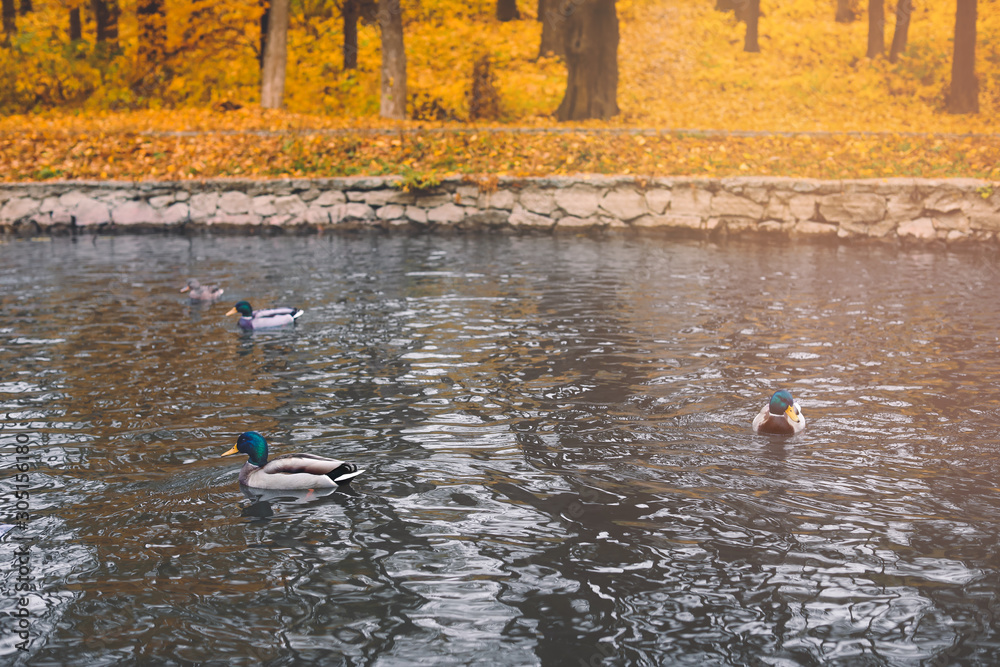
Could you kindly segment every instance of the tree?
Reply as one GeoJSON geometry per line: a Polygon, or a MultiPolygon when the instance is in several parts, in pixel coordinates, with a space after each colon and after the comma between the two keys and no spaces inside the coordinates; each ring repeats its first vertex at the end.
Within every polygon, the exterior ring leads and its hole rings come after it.
{"type": "Polygon", "coordinates": [[[4,42],[9,43],[11,36],[17,33],[16,18],[16,8],[14,0],[2,0],[2,20],[4,36],[4,42]]]}
{"type": "Polygon", "coordinates": [[[617,52],[619,41],[619,30],[615,0],[578,0],[568,13],[565,29],[565,48],[568,73],[566,93],[557,111],[557,118],[561,121],[612,117],[618,113],[617,96],[618,73],[617,52]]]}
{"type": "Polygon", "coordinates": [[[136,8],[139,30],[137,56],[135,89],[140,91],[144,88],[149,89],[155,87],[157,82],[156,72],[164,65],[166,53],[166,38],[167,22],[164,0],[139,0],[136,8]]]}
{"type": "Polygon", "coordinates": [[[402,12],[399,0],[379,0],[378,18],[381,31],[382,57],[381,70],[381,92],[380,115],[385,118],[405,119],[407,89],[406,84],[406,57],[403,38],[402,12]]]}
{"type": "Polygon", "coordinates": [[[853,10],[851,0],[837,0],[837,8],[835,16],[835,21],[841,23],[850,23],[854,21],[856,16],[853,10]]]}
{"type": "Polygon", "coordinates": [[[283,103],[287,58],[287,34],[289,19],[289,0],[272,0],[268,13],[268,28],[264,51],[263,65],[261,77],[261,107],[279,109],[283,103]]]}
{"type": "Polygon", "coordinates": [[[756,53],[760,52],[758,37],[758,27],[760,8],[760,0],[749,0],[749,4],[746,21],[746,29],[744,51],[756,53]]]}
{"type": "Polygon", "coordinates": [[[261,72],[263,72],[264,60],[264,53],[266,48],[268,28],[270,8],[270,3],[266,0],[260,0],[260,5],[262,9],[259,26],[260,30],[259,37],[258,62],[261,72]]]}
{"type": "Polygon", "coordinates": [[[20,7],[20,15],[25,16],[33,11],[32,0],[21,0],[20,7]]]}
{"type": "Polygon", "coordinates": [[[868,42],[866,56],[873,59],[883,54],[885,49],[884,40],[884,29],[885,17],[883,0],[869,0],[869,13],[868,42]]]}
{"type": "Polygon", "coordinates": [[[103,44],[110,53],[118,50],[118,20],[120,12],[117,0],[92,0],[92,7],[95,15],[96,33],[96,40],[99,44],[103,44]]]}
{"type": "Polygon", "coordinates": [[[978,79],[975,73],[975,53],[977,10],[977,0],[957,0],[956,16],[954,34],[954,51],[952,69],[952,76],[947,103],[947,112],[956,114],[979,113],[978,97],[978,79]]]}
{"type": "Polygon", "coordinates": [[[69,9],[69,29],[68,33],[70,41],[73,42],[78,41],[82,39],[82,27],[80,9],[79,5],[69,9]]]}
{"type": "Polygon", "coordinates": [[[539,56],[554,55],[561,57],[565,55],[564,27],[567,17],[563,10],[564,6],[564,0],[538,0],[538,19],[542,24],[539,56]]]}
{"type": "Polygon", "coordinates": [[[496,17],[499,21],[504,22],[521,19],[520,11],[518,10],[516,0],[497,0],[496,11],[496,17]]]}
{"type": "Polygon", "coordinates": [[[373,0],[342,0],[340,7],[342,17],[343,43],[343,70],[357,69],[358,43],[358,25],[359,19],[368,25],[377,19],[377,2],[373,0]]]}
{"type": "Polygon", "coordinates": [[[893,35],[893,39],[891,44],[889,60],[893,63],[897,62],[899,55],[906,50],[908,39],[908,31],[912,9],[912,0],[898,0],[896,12],[896,22],[893,35]]]}

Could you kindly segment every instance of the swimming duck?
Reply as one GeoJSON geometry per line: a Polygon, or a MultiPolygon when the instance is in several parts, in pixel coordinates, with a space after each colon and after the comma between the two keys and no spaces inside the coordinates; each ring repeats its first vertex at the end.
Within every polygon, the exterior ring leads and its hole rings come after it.
{"type": "Polygon", "coordinates": [[[364,472],[355,465],[339,460],[311,454],[286,454],[268,461],[268,444],[260,433],[251,431],[242,433],[233,447],[221,456],[225,456],[240,453],[248,455],[248,460],[242,467],[239,474],[239,484],[249,487],[263,489],[303,490],[321,488],[330,488],[349,483],[351,479],[364,472]]]}
{"type": "Polygon", "coordinates": [[[225,315],[229,316],[239,312],[240,316],[238,323],[240,327],[250,330],[283,326],[294,323],[296,319],[302,315],[304,311],[296,308],[288,307],[281,307],[257,311],[253,311],[250,303],[246,301],[240,301],[225,315]]]}
{"type": "Polygon", "coordinates": [[[224,291],[221,287],[213,286],[204,286],[196,279],[192,278],[187,281],[186,287],[181,288],[180,292],[188,292],[189,299],[193,301],[213,301],[222,295],[224,291]]]}
{"type": "Polygon", "coordinates": [[[754,419],[752,423],[753,430],[757,433],[790,435],[801,432],[805,427],[805,419],[801,412],[800,407],[787,390],[778,390],[772,396],[768,404],[764,406],[754,419]]]}

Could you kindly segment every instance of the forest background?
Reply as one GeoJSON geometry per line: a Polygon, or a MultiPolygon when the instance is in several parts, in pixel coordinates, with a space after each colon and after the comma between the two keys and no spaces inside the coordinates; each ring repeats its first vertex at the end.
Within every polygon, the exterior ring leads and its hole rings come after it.
{"type": "Polygon", "coordinates": [[[779,175],[836,178],[910,176],[1000,179],[1000,140],[993,120],[1000,107],[1000,23],[996,0],[979,0],[973,45],[977,112],[950,113],[957,6],[970,0],[907,3],[908,41],[905,50],[889,58],[898,7],[893,0],[794,0],[762,3],[758,19],[748,21],[745,3],[727,7],[725,0],[610,0],[618,19],[616,114],[597,120],[559,122],[556,113],[567,94],[567,58],[545,52],[538,0],[402,0],[401,11],[407,86],[403,119],[382,118],[382,31],[376,7],[347,0],[290,0],[284,88],[280,109],[261,108],[264,4],[233,0],[162,0],[161,39],[150,57],[148,0],[118,0],[115,39],[99,34],[99,0],[21,0],[15,16],[8,17],[16,0],[4,0],[5,30],[0,56],[0,179],[7,181],[63,179],[184,179],[222,176],[297,177],[400,174],[407,184],[426,185],[453,174],[482,180],[502,176],[614,173],[648,177],[678,175],[779,175]],[[355,63],[345,50],[346,13],[357,11],[355,63]],[[750,25],[756,24],[758,53],[747,51],[750,25]],[[880,53],[871,51],[875,32],[885,40],[880,53]]]}

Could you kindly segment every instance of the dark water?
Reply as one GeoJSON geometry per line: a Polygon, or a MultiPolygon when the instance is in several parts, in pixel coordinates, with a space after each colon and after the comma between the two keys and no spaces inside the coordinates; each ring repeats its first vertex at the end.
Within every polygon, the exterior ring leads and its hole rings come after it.
{"type": "Polygon", "coordinates": [[[10,242],[0,246],[0,403],[7,416],[0,434],[0,521],[14,523],[17,456],[29,457],[30,520],[0,543],[3,608],[14,614],[3,619],[0,662],[91,665],[180,663],[370,665],[988,665],[1000,656],[1000,462],[997,432],[1000,408],[1000,271],[993,253],[624,239],[473,237],[180,238],[149,237],[10,242]],[[351,460],[368,469],[349,493],[250,500],[237,487],[237,457],[218,458],[249,428],[266,433],[277,452],[306,451],[351,460]],[[787,440],[754,436],[748,423],[775,387],[791,388],[809,421],[806,433],[787,440]],[[246,334],[223,314],[238,299],[307,309],[293,330],[246,334]],[[178,290],[190,276],[219,281],[228,292],[215,306],[189,306],[178,290]],[[20,607],[14,592],[25,566],[34,589],[20,607]],[[29,652],[18,651],[18,622],[30,632],[29,652]]]}

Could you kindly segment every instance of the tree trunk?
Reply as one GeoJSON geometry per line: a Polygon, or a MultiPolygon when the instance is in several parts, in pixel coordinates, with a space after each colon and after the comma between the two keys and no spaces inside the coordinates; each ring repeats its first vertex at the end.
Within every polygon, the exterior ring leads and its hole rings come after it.
{"type": "Polygon", "coordinates": [[[266,109],[276,109],[281,107],[283,103],[287,58],[287,32],[289,20],[289,0],[271,0],[268,16],[268,29],[263,62],[261,96],[261,106],[266,109]]]}
{"type": "Polygon", "coordinates": [[[564,11],[564,0],[538,0],[538,20],[542,22],[541,41],[539,51],[539,56],[554,55],[560,57],[565,57],[564,27],[568,17],[564,11]]]}
{"type": "Polygon", "coordinates": [[[869,16],[867,57],[873,59],[883,54],[885,49],[884,40],[884,26],[885,22],[884,5],[883,0],[869,0],[869,16]]]}
{"type": "Polygon", "coordinates": [[[80,9],[79,7],[75,7],[69,10],[69,38],[71,42],[82,40],[82,27],[80,9]]]}
{"type": "Polygon", "coordinates": [[[521,19],[521,17],[515,0],[497,0],[496,11],[496,17],[499,21],[504,22],[521,19]]]}
{"type": "Polygon", "coordinates": [[[116,0],[92,0],[92,5],[95,17],[96,31],[96,41],[100,44],[105,44],[108,51],[116,51],[118,47],[118,19],[120,11],[116,0]]]}
{"type": "Polygon", "coordinates": [[[24,16],[32,12],[33,10],[32,0],[21,0],[20,7],[20,15],[24,16]]]}
{"type": "Polygon", "coordinates": [[[2,0],[2,18],[4,37],[4,42],[8,43],[12,35],[16,34],[17,30],[16,23],[16,8],[14,0],[2,0]]]}
{"type": "Polygon", "coordinates": [[[746,25],[745,43],[744,52],[760,53],[758,37],[758,27],[760,7],[760,0],[749,0],[749,5],[747,14],[746,25]]]}
{"type": "Polygon", "coordinates": [[[894,30],[893,39],[891,44],[889,60],[893,63],[897,62],[899,55],[906,50],[908,39],[908,31],[912,9],[912,0],[898,0],[896,12],[896,22],[894,30]]]}
{"type": "Polygon", "coordinates": [[[403,37],[402,12],[399,0],[379,0],[378,18],[381,31],[382,54],[381,73],[381,92],[380,115],[385,118],[404,119],[406,111],[406,57],[403,37]]]}
{"type": "Polygon", "coordinates": [[[158,86],[157,73],[164,65],[166,49],[166,17],[164,0],[139,0],[136,9],[139,29],[136,68],[136,78],[133,89],[140,93],[148,92],[158,86]]]}
{"type": "Polygon", "coordinates": [[[618,69],[617,52],[619,41],[619,31],[615,0],[579,0],[572,8],[565,26],[565,45],[568,74],[566,93],[557,111],[557,119],[561,121],[611,117],[619,113],[617,102],[618,69]]]}
{"type": "Polygon", "coordinates": [[[357,69],[358,43],[358,22],[360,14],[359,0],[344,0],[342,8],[343,28],[343,70],[357,69]]]}
{"type": "Polygon", "coordinates": [[[270,9],[270,3],[266,0],[260,0],[262,11],[260,19],[260,26],[258,58],[259,69],[263,72],[264,60],[264,55],[266,47],[270,9]]]}
{"type": "Polygon", "coordinates": [[[954,38],[954,51],[951,83],[947,103],[948,112],[957,114],[978,113],[979,109],[978,98],[978,81],[975,71],[975,52],[977,13],[977,0],[957,0],[957,5],[954,38]]]}
{"type": "Polygon", "coordinates": [[[850,23],[854,21],[856,17],[851,6],[851,0],[837,0],[837,8],[835,18],[836,22],[843,23],[850,23]]]}

